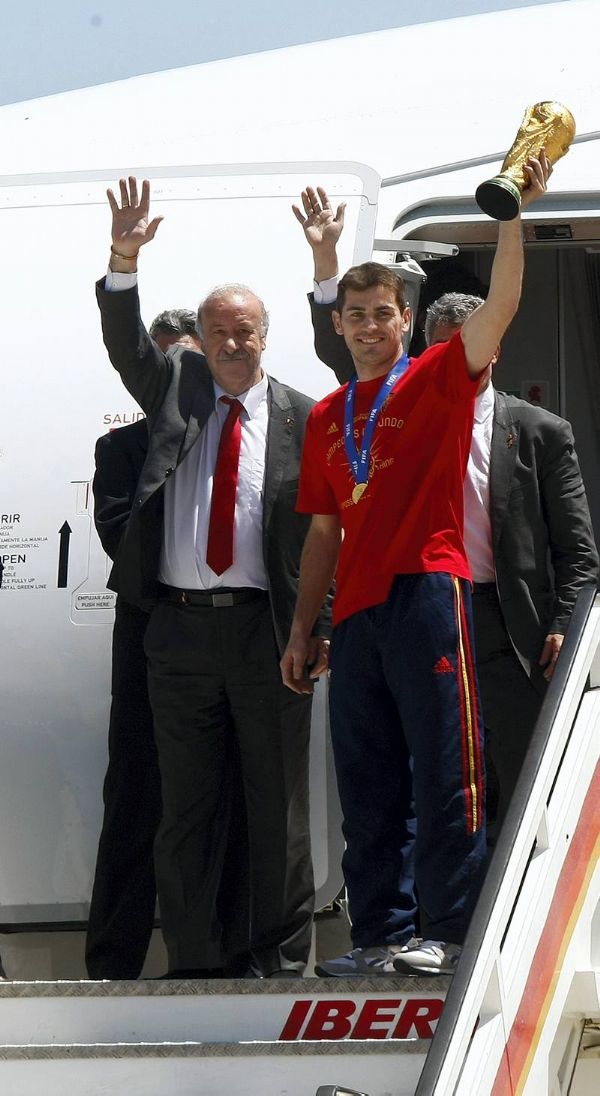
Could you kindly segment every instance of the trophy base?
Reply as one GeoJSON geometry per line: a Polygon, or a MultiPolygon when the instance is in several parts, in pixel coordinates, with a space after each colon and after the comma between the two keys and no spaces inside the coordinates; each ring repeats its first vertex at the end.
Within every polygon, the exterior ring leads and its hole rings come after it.
{"type": "Polygon", "coordinates": [[[507,221],[515,218],[519,213],[521,202],[521,195],[517,186],[505,177],[499,176],[480,184],[475,195],[477,203],[484,213],[493,218],[500,221],[507,221]]]}

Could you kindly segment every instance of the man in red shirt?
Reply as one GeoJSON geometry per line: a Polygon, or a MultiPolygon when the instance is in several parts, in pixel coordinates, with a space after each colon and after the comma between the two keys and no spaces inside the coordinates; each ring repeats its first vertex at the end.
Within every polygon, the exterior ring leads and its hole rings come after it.
{"type": "MultiPolygon", "coordinates": [[[[488,298],[449,342],[433,346],[412,362],[402,355],[402,341],[410,321],[402,281],[388,268],[372,262],[351,269],[340,281],[334,323],[350,349],[357,376],[312,409],[307,425],[297,510],[314,515],[302,558],[298,599],[289,643],[282,659],[283,680],[295,692],[310,691],[311,630],[337,567],[337,585],[331,658],[331,726],[346,841],[344,869],[350,904],[354,951],[316,968],[323,976],[454,970],[481,883],[486,852],[482,728],[471,649],[470,571],[463,544],[463,483],[469,453],[476,391],[518,306],[524,265],[519,219],[501,224],[488,298]],[[417,884],[423,941],[413,942],[417,884]]],[[[543,151],[524,168],[529,180],[523,205],[544,192],[550,167],[543,151]]]]}

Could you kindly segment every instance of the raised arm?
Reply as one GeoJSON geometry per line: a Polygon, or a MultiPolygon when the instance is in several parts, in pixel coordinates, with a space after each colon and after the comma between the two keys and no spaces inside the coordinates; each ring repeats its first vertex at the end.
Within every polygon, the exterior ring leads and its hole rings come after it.
{"type": "MultiPolygon", "coordinates": [[[[308,187],[301,193],[302,212],[298,205],[292,206],[295,217],[301,225],[306,239],[313,253],[315,283],[320,283],[338,276],[337,244],[344,227],[345,203],[341,203],[335,213],[324,187],[308,187]]],[[[314,335],[315,352],[320,360],[333,370],[340,385],[348,381],[354,372],[354,364],[343,337],[336,333],[331,316],[335,306],[335,289],[332,296],[322,302],[315,301],[313,293],[309,297],[314,335]]]]}
{"type": "Polygon", "coordinates": [[[110,265],[112,271],[122,273],[133,273],[137,271],[137,257],[140,249],[154,238],[159,225],[163,218],[159,216],[149,221],[150,185],[148,180],[142,181],[141,196],[138,201],[138,187],[136,177],[130,176],[128,182],[123,178],[119,180],[120,198],[120,206],[111,188],[106,191],[112,214],[112,239],[110,265]]]}
{"type": "Polygon", "coordinates": [[[314,265],[314,280],[319,283],[338,275],[337,243],[343,230],[346,203],[340,203],[335,214],[324,187],[307,187],[301,194],[301,200],[304,211],[304,215],[297,205],[292,206],[295,217],[302,226],[305,237],[313,253],[314,265]]]}
{"type": "MultiPolygon", "coordinates": [[[[484,304],[469,316],[461,330],[469,373],[474,378],[487,368],[518,308],[520,299],[524,264],[521,216],[499,224],[498,244],[493,264],[489,292],[484,304]]],[[[538,198],[546,191],[546,184],[552,169],[542,149],[539,159],[531,157],[524,169],[529,178],[529,184],[522,195],[522,209],[538,198]]]]}
{"type": "Polygon", "coordinates": [[[101,311],[103,339],[112,364],[119,373],[127,389],[150,416],[161,405],[170,382],[172,365],[148,334],[141,319],[136,279],[138,254],[142,246],[153,239],[162,218],[149,219],[150,183],[144,179],[139,200],[137,180],[129,176],[129,183],[120,179],[120,204],[112,190],[106,191],[112,214],[112,240],[110,260],[110,270],[116,275],[134,275],[122,281],[133,283],[127,288],[117,285],[107,288],[104,277],[97,284],[97,299],[101,311]]]}

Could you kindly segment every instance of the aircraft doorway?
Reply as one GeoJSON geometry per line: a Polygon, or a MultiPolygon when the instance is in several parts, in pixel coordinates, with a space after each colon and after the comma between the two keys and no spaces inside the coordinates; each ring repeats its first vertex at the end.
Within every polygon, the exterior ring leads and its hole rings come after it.
{"type": "MultiPolygon", "coordinates": [[[[541,405],[571,422],[588,498],[597,542],[600,542],[600,303],[600,251],[585,245],[565,247],[544,244],[526,248],[523,293],[520,308],[503,342],[500,358],[494,372],[495,386],[516,396],[541,405]]],[[[484,284],[488,285],[494,251],[488,248],[461,250],[460,262],[484,284]]]]}
{"type": "MultiPolygon", "coordinates": [[[[600,202],[597,195],[558,195],[546,218],[524,220],[525,272],[520,309],[503,341],[500,359],[494,370],[495,387],[542,406],[571,421],[593,522],[596,539],[600,543],[600,326],[600,202]]],[[[406,233],[405,240],[429,277],[421,298],[421,307],[450,289],[476,293],[488,285],[495,247],[496,223],[465,207],[464,200],[456,211],[442,199],[436,202],[435,221],[430,210],[411,209],[397,219],[394,235],[406,233]],[[417,253],[417,240],[423,238],[429,241],[458,244],[460,251],[457,258],[427,259],[417,253]],[[439,216],[446,204],[446,217],[439,216]]]]}

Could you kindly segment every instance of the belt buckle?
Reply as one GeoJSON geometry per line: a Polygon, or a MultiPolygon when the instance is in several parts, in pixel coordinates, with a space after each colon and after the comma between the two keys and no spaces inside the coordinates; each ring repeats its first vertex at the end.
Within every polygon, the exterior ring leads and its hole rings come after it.
{"type": "Polygon", "coordinates": [[[232,592],[227,592],[225,593],[220,593],[212,594],[212,603],[213,607],[230,607],[234,605],[234,598],[232,592]]]}

